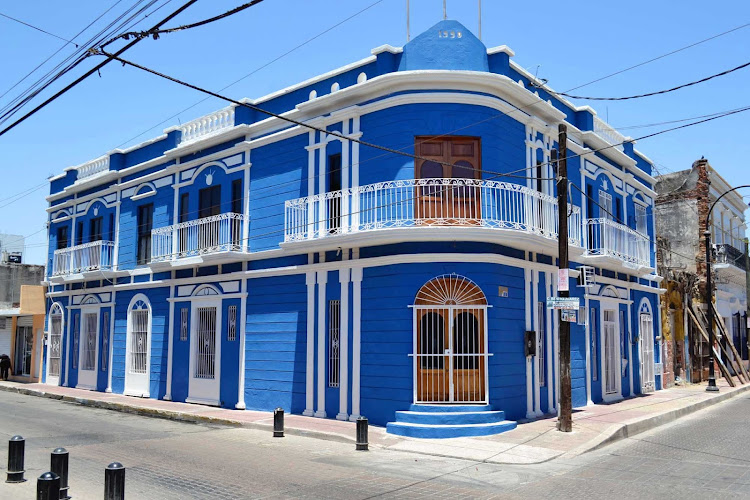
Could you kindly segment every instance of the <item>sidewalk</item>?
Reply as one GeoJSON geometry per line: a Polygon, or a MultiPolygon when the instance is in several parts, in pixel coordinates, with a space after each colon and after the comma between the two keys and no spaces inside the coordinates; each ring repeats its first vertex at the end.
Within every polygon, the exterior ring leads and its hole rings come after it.
{"type": "MultiPolygon", "coordinates": [[[[750,384],[731,389],[723,379],[717,381],[720,393],[706,393],[705,384],[668,389],[611,404],[592,405],[573,412],[574,429],[572,433],[556,432],[556,418],[552,417],[520,422],[516,429],[494,436],[430,440],[406,438],[387,434],[382,427],[369,426],[369,445],[379,448],[505,464],[531,464],[544,462],[559,457],[573,457],[616,441],[673,421],[681,417],[749,391],[750,384]]],[[[175,420],[261,429],[271,432],[273,425],[273,415],[267,412],[231,410],[192,404],[138,398],[34,383],[0,382],[0,390],[61,400],[88,406],[175,420]]],[[[355,439],[355,423],[286,414],[285,419],[285,433],[353,443],[355,439]]]]}

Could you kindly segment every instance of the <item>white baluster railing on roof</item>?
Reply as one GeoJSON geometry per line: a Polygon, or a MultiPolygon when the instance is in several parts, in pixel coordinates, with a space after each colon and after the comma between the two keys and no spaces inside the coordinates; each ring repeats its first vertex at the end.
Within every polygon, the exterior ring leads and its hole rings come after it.
{"type": "Polygon", "coordinates": [[[179,127],[181,134],[181,140],[180,145],[198,140],[234,126],[234,107],[228,107],[191,121],[179,127]]]}
{"type": "Polygon", "coordinates": [[[109,169],[109,155],[106,155],[99,158],[92,160],[81,165],[76,168],[77,172],[77,180],[80,181],[86,178],[91,177],[101,172],[108,171],[109,169]]]}
{"type": "MultiPolygon", "coordinates": [[[[285,206],[285,242],[316,239],[342,234],[357,233],[403,227],[427,227],[431,226],[480,227],[525,232],[556,241],[558,233],[557,199],[553,197],[517,184],[485,180],[446,178],[390,181],[286,201],[285,206]]],[[[581,246],[581,220],[579,207],[572,207],[569,216],[569,239],[571,245],[581,246]]]]}
{"type": "Polygon", "coordinates": [[[622,152],[624,148],[621,143],[627,140],[627,138],[612,127],[606,122],[595,116],[594,119],[594,132],[611,145],[616,145],[615,148],[622,152]]]}

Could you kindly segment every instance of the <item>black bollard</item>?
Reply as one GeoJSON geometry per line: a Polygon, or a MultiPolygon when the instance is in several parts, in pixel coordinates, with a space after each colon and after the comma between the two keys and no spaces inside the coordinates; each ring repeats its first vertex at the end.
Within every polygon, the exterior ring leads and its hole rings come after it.
{"type": "Polygon", "coordinates": [[[367,451],[369,446],[368,445],[368,419],[364,417],[360,416],[356,421],[356,450],[361,451],[367,451]]]}
{"type": "Polygon", "coordinates": [[[66,500],[71,498],[68,494],[69,491],[68,476],[69,452],[64,448],[56,448],[51,454],[51,464],[50,471],[59,476],[60,480],[59,497],[60,500],[66,500]]]}
{"type": "Polygon", "coordinates": [[[110,463],[105,470],[105,483],[104,500],[124,500],[125,496],[125,469],[123,465],[117,462],[110,463]]]}
{"type": "Polygon", "coordinates": [[[8,455],[7,483],[20,483],[25,481],[24,474],[24,463],[25,441],[22,436],[16,435],[9,440],[8,455]]]}
{"type": "Polygon", "coordinates": [[[58,500],[60,493],[60,477],[56,474],[52,472],[46,472],[39,477],[37,483],[37,493],[36,500],[58,500]]]}
{"type": "Polygon", "coordinates": [[[284,410],[281,408],[276,408],[274,411],[273,437],[284,437],[284,410]]]}

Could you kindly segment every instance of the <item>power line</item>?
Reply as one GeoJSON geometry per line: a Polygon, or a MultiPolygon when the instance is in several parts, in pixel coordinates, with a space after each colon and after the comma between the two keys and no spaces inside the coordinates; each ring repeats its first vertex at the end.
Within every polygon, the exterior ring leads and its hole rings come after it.
{"type": "MultiPolygon", "coordinates": [[[[66,47],[69,43],[66,43],[59,48],[17,82],[4,92],[0,96],[2,98],[42,66],[66,47]]],[[[122,1],[123,0],[119,0],[111,6],[71,38],[74,40],[95,23],[122,1]]]]}
{"type": "Polygon", "coordinates": [[[674,50],[650,59],[604,76],[570,89],[565,92],[570,92],[612,77],[667,57],[704,43],[726,35],[750,26],[750,23],[746,23],[741,25],[720,33],[674,50]]]}
{"type": "Polygon", "coordinates": [[[130,37],[140,39],[150,37],[158,39],[160,34],[166,34],[191,29],[212,23],[240,12],[246,9],[262,2],[264,0],[254,0],[234,8],[222,14],[193,23],[172,28],[162,29],[157,29],[153,28],[149,30],[136,32],[131,31],[117,36],[104,43],[100,48],[103,48],[118,39],[122,38],[128,41],[130,37]]]}
{"type": "Polygon", "coordinates": [[[611,126],[618,131],[625,130],[644,128],[650,128],[650,127],[666,125],[674,123],[678,123],[695,120],[697,119],[715,116],[731,111],[737,110],[749,106],[742,106],[744,107],[737,108],[696,116],[685,118],[666,121],[643,124],[630,125],[624,126],[611,126]]]}
{"type": "MultiPolygon", "coordinates": [[[[358,11],[321,32],[309,38],[269,61],[256,68],[238,79],[223,87],[218,91],[222,92],[262,70],[311,42],[333,30],[339,26],[356,17],[385,0],[378,0],[373,3],[358,11]]],[[[207,101],[211,97],[206,97],[172,115],[151,127],[123,142],[115,147],[119,148],[171,120],[177,117],[183,113],[207,101]]]]}
{"type": "MultiPolygon", "coordinates": [[[[0,131],[0,137],[42,109],[72,88],[76,86],[81,82],[98,71],[113,59],[108,59],[97,65],[93,68],[58,92],[30,111],[10,125],[0,131]]],[[[194,4],[197,0],[188,0],[186,3],[156,24],[153,28],[158,28],[172,19],[189,7],[194,4]]],[[[119,55],[123,53],[139,42],[140,40],[136,39],[126,45],[118,50],[114,55],[119,55]]]]}
{"type": "Polygon", "coordinates": [[[78,47],[78,44],[72,41],[62,37],[38,27],[13,17],[2,13],[0,13],[0,16],[16,22],[38,31],[63,41],[67,42],[67,44],[72,44],[78,47]]]}
{"type": "MultiPolygon", "coordinates": [[[[89,47],[93,47],[100,43],[102,38],[109,37],[114,32],[124,27],[139,15],[157,2],[159,0],[151,0],[144,6],[134,13],[129,14],[146,0],[137,0],[133,5],[93,36],[79,48],[62,61],[4,106],[1,111],[0,123],[8,120],[10,116],[29,102],[57,80],[73,69],[90,55],[87,51],[89,47]],[[56,75],[52,74],[62,68],[56,75]]],[[[129,26],[134,26],[137,22],[129,26]]]]}
{"type": "Polygon", "coordinates": [[[715,78],[721,77],[750,66],[750,61],[725,71],[711,75],[707,77],[674,87],[653,92],[635,95],[619,97],[598,97],[574,95],[564,92],[556,92],[551,90],[544,85],[539,85],[532,81],[532,86],[543,89],[549,93],[559,96],[564,96],[570,98],[586,100],[609,101],[620,101],[636,99],[664,94],[706,82],[715,78]]]}

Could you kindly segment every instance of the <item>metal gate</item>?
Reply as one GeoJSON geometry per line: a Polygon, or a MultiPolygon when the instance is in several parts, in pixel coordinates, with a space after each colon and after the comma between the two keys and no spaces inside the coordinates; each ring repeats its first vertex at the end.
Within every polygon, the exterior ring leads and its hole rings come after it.
{"type": "Polygon", "coordinates": [[[147,374],[148,334],[148,319],[149,311],[145,309],[131,310],[131,317],[132,323],[130,349],[130,372],[136,374],[147,374]]]}
{"type": "Polygon", "coordinates": [[[81,370],[86,370],[91,371],[96,369],[97,331],[97,323],[98,315],[95,313],[86,313],[84,316],[84,325],[83,346],[81,358],[81,370]]]}
{"type": "Polygon", "coordinates": [[[641,382],[642,388],[642,392],[651,392],[655,390],[654,357],[653,323],[651,314],[647,313],[640,314],[639,329],[639,333],[641,348],[641,372],[642,378],[641,382]]]}
{"type": "Polygon", "coordinates": [[[603,310],[603,327],[604,343],[603,341],[604,351],[604,360],[605,394],[614,394],[618,392],[618,386],[617,381],[620,370],[618,365],[619,357],[617,351],[618,343],[616,340],[615,310],[603,310]]]}
{"type": "Polygon", "coordinates": [[[22,375],[27,376],[31,375],[33,339],[33,331],[31,326],[18,326],[16,332],[15,355],[15,362],[14,366],[17,375],[22,375]]]}
{"type": "Polygon", "coordinates": [[[488,399],[486,382],[487,362],[486,336],[485,332],[486,318],[486,306],[451,306],[437,307],[415,306],[414,313],[416,334],[415,367],[416,386],[415,403],[486,403],[488,399]]]}
{"type": "Polygon", "coordinates": [[[216,307],[200,307],[198,310],[198,325],[197,336],[195,346],[195,356],[194,377],[201,379],[215,379],[216,343],[216,307]]]}
{"type": "MultiPolygon", "coordinates": [[[[58,314],[53,314],[50,318],[49,358],[48,376],[56,378],[60,376],[61,358],[62,332],[62,316],[58,314]]],[[[52,381],[47,382],[52,383],[52,381]]]]}

